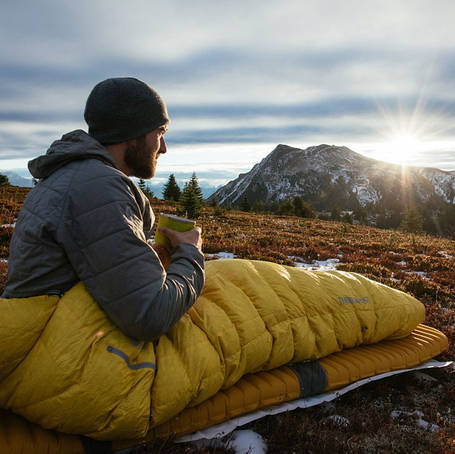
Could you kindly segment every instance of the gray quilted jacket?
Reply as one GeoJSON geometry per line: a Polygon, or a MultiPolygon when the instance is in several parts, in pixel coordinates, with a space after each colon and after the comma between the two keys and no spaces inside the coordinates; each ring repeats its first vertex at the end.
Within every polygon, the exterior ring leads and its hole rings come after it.
{"type": "Polygon", "coordinates": [[[94,139],[80,129],[67,134],[52,144],[46,154],[30,161],[29,168],[33,176],[42,180],[30,192],[18,217],[10,248],[8,282],[3,297],[24,297],[48,294],[62,294],[81,280],[90,293],[111,319],[125,334],[140,340],[153,340],[169,330],[192,305],[201,292],[204,281],[204,262],[202,253],[192,244],[181,244],[173,251],[171,264],[165,271],[156,253],[147,242],[151,235],[154,217],[148,201],[137,186],[119,170],[109,152],[94,139]]]}

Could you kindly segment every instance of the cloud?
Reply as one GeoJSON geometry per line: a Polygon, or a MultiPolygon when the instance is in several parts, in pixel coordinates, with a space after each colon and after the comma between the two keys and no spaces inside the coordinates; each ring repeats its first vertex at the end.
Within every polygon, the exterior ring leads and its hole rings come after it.
{"type": "Polygon", "coordinates": [[[158,4],[147,0],[131,0],[128,4],[113,0],[81,0],[77,2],[48,0],[14,2],[6,0],[2,5],[1,37],[9,40],[10,51],[5,54],[11,59],[16,58],[18,49],[35,60],[39,55],[43,61],[57,60],[77,66],[83,53],[90,59],[102,55],[129,55],[135,59],[141,60],[153,58],[162,61],[178,60],[206,49],[208,41],[215,47],[234,49],[254,48],[265,51],[314,49],[318,50],[349,47],[353,43],[364,42],[370,47],[384,48],[412,46],[427,49],[451,47],[455,39],[451,33],[454,7],[450,0],[439,0],[436,4],[422,0],[373,0],[368,2],[353,0],[342,2],[323,0],[309,0],[303,3],[297,0],[289,0],[285,4],[267,3],[257,0],[224,2],[171,0],[158,4]]]}
{"type": "MultiPolygon", "coordinates": [[[[170,0],[159,4],[145,0],[131,0],[128,4],[110,0],[72,2],[49,0],[12,2],[8,0],[2,3],[0,18],[0,54],[2,61],[0,76],[0,158],[30,158],[44,151],[52,141],[70,129],[84,128],[83,111],[85,100],[94,84],[110,76],[134,75],[153,85],[166,99],[172,119],[168,139],[171,146],[215,144],[218,150],[223,144],[288,143],[299,146],[325,142],[344,144],[355,143],[378,143],[401,124],[413,125],[436,141],[449,141],[444,150],[454,150],[453,128],[455,113],[455,93],[452,88],[455,71],[455,36],[452,32],[455,4],[450,0],[431,3],[424,0],[375,0],[369,1],[290,0],[282,4],[253,0],[222,2],[170,0]]],[[[455,158],[445,157],[441,162],[455,162],[455,158]]]]}

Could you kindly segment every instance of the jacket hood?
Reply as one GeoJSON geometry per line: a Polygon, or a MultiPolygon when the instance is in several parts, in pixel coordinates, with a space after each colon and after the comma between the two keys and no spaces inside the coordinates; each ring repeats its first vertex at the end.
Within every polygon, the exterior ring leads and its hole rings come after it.
{"type": "Polygon", "coordinates": [[[47,177],[57,170],[72,161],[77,160],[95,158],[103,161],[115,168],[117,168],[115,161],[111,155],[101,144],[88,134],[82,130],[76,130],[62,136],[61,139],[53,142],[45,154],[29,161],[28,166],[29,170],[33,177],[40,179],[47,177]]]}

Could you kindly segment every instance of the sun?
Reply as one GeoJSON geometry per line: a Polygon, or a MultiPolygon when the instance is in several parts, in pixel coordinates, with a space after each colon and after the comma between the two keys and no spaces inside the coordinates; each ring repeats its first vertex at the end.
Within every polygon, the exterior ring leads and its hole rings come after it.
{"type": "Polygon", "coordinates": [[[422,161],[423,156],[427,154],[429,148],[434,141],[435,134],[438,134],[440,121],[441,119],[440,115],[425,108],[425,99],[422,94],[416,101],[414,108],[410,105],[406,106],[399,103],[392,110],[390,107],[378,105],[378,110],[381,116],[377,124],[377,141],[373,146],[374,151],[372,154],[375,159],[401,165],[403,167],[415,165],[422,161]]]}
{"type": "Polygon", "coordinates": [[[396,133],[387,138],[381,143],[378,145],[378,149],[376,155],[377,159],[389,162],[396,163],[406,166],[411,164],[412,158],[416,156],[422,149],[422,138],[416,133],[406,131],[396,133]]]}
{"type": "Polygon", "coordinates": [[[410,159],[414,154],[420,150],[421,146],[421,139],[419,139],[417,135],[410,133],[401,133],[391,138],[391,140],[384,145],[388,148],[388,152],[393,156],[399,161],[404,163],[410,159]]]}

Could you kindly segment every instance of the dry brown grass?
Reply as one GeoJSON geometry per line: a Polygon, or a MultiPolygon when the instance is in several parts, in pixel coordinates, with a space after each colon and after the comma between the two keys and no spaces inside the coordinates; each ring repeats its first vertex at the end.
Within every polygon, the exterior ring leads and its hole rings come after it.
{"type": "MultiPolygon", "coordinates": [[[[451,346],[439,359],[455,359],[455,241],[423,235],[414,235],[334,222],[283,216],[261,215],[232,211],[216,216],[211,208],[206,208],[198,222],[202,226],[205,253],[230,252],[241,258],[252,258],[292,265],[291,255],[307,262],[336,258],[340,259],[339,269],[358,272],[391,286],[411,293],[425,304],[427,312],[426,322],[444,332],[449,338],[451,346]]],[[[450,369],[425,371],[425,377],[410,373],[367,385],[346,395],[327,405],[265,418],[247,426],[262,435],[269,447],[269,452],[293,453],[367,453],[443,453],[455,452],[455,418],[451,411],[455,406],[455,389],[454,372],[450,369]],[[433,432],[418,426],[418,414],[392,417],[394,410],[422,412],[422,419],[439,427],[438,431],[433,432]],[[335,415],[342,416],[350,423],[345,426],[337,422],[335,415]]],[[[157,441],[136,449],[136,453],[190,453],[229,452],[222,449],[201,449],[189,444],[176,445],[169,441],[157,441]]],[[[8,190],[0,193],[0,214],[4,213],[2,223],[12,223],[26,191],[8,190]]],[[[0,228],[0,257],[6,257],[12,228],[0,228]]],[[[152,203],[156,212],[175,212],[175,205],[154,199],[152,203]]],[[[7,266],[0,263],[0,285],[4,285],[7,266]]]]}

